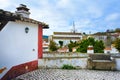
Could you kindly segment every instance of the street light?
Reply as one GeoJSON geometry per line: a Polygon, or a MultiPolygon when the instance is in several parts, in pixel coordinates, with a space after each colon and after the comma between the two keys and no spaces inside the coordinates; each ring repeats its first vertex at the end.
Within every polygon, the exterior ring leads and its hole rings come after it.
{"type": "Polygon", "coordinates": [[[29,32],[29,28],[27,26],[25,29],[25,33],[28,33],[29,32]]]}

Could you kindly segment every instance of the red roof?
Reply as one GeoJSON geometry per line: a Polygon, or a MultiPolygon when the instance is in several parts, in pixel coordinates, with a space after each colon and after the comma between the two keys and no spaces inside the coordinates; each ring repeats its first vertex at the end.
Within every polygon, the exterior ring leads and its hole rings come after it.
{"type": "Polygon", "coordinates": [[[103,50],[111,50],[111,48],[109,47],[107,47],[103,50]]]}

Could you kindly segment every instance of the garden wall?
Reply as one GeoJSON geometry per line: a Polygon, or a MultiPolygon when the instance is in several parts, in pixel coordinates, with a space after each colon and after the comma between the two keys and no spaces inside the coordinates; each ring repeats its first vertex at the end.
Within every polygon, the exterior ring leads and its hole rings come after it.
{"type": "MultiPolygon", "coordinates": [[[[77,68],[84,69],[88,68],[87,67],[87,64],[88,54],[84,53],[59,53],[55,52],[57,53],[45,53],[43,54],[43,58],[38,60],[38,67],[41,68],[60,68],[65,64],[69,64],[77,68]]],[[[115,58],[116,70],[120,70],[120,56],[116,56],[118,57],[114,56],[112,57],[115,58]]]]}
{"type": "Polygon", "coordinates": [[[60,68],[65,64],[69,64],[77,68],[82,68],[82,69],[87,67],[87,54],[73,53],[44,53],[43,55],[43,59],[39,59],[38,64],[40,65],[37,67],[42,68],[60,68]]]}

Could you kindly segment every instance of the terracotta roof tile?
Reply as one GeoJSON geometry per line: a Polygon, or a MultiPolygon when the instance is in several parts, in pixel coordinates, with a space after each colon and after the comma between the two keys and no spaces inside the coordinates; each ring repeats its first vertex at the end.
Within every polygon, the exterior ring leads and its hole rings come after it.
{"type": "Polygon", "coordinates": [[[111,50],[111,48],[109,47],[107,47],[103,50],[111,50]]]}

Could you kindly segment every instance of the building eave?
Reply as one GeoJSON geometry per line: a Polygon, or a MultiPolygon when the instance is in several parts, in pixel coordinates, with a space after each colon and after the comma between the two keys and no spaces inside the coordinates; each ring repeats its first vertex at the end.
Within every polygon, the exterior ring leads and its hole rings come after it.
{"type": "Polygon", "coordinates": [[[81,35],[81,33],[77,33],[69,32],[55,32],[52,34],[57,35],[81,35]]]}
{"type": "Polygon", "coordinates": [[[2,30],[2,28],[6,25],[2,26],[4,25],[1,25],[3,22],[13,21],[17,21],[17,20],[30,23],[36,24],[40,25],[38,24],[42,25],[43,30],[44,29],[48,29],[49,28],[47,23],[46,25],[44,22],[42,22],[29,18],[22,17],[21,15],[18,15],[14,13],[8,12],[10,11],[5,11],[1,9],[0,9],[0,30],[2,30]]]}
{"type": "Polygon", "coordinates": [[[53,39],[59,39],[72,40],[80,40],[80,37],[61,37],[53,36],[53,39]]]}

